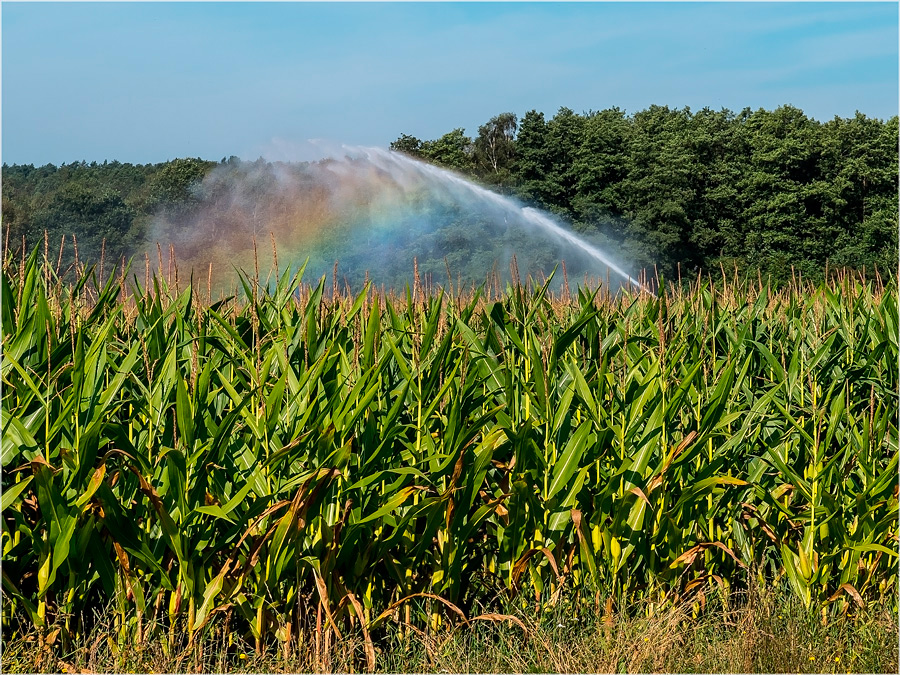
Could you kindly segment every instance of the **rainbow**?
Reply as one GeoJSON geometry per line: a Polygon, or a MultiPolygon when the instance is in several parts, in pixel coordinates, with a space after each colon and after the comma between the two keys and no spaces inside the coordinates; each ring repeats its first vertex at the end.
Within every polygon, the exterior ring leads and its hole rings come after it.
{"type": "Polygon", "coordinates": [[[156,253],[156,242],[171,242],[179,267],[189,267],[198,278],[211,271],[215,285],[234,285],[235,268],[260,276],[309,263],[305,277],[308,282],[330,271],[336,262],[348,284],[355,286],[368,276],[377,284],[396,286],[410,280],[415,258],[422,273],[440,282],[448,277],[478,283],[497,270],[504,272],[515,254],[522,275],[546,276],[564,258],[574,273],[587,272],[600,276],[612,269],[616,275],[631,279],[607,254],[555,223],[549,215],[526,207],[474,184],[460,176],[388,151],[368,148],[345,148],[344,155],[309,163],[241,162],[218,165],[197,188],[195,207],[175,217],[163,214],[154,221],[152,258],[156,253]]]}

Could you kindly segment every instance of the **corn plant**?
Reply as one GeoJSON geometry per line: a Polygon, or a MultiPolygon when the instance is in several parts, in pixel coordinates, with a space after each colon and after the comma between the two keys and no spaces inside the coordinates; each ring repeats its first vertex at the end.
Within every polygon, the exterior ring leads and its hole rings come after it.
{"type": "Polygon", "coordinates": [[[307,626],[317,625],[317,640],[356,626],[364,631],[370,668],[374,635],[395,619],[426,627],[468,619],[480,610],[594,601],[598,592],[623,606],[641,597],[668,603],[784,578],[806,605],[848,606],[896,597],[898,538],[898,314],[896,285],[843,275],[817,287],[698,282],[610,296],[588,287],[556,295],[550,284],[508,287],[499,297],[416,289],[399,298],[366,288],[354,295],[302,283],[302,270],[286,272],[270,287],[241,274],[241,295],[213,302],[192,285],[182,290],[161,275],[100,282],[87,270],[75,285],[63,285],[36,252],[18,264],[7,259],[2,272],[2,475],[4,625],[62,623],[69,638],[86,631],[85,609],[111,603],[123,631],[182,630],[193,636],[220,621],[261,645],[274,639],[289,649],[307,626]]]}

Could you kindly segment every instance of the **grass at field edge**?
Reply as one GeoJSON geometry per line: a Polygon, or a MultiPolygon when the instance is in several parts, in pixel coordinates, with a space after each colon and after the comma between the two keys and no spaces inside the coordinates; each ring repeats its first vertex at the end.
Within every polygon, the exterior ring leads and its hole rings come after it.
{"type": "MultiPolygon", "coordinates": [[[[751,601],[725,608],[712,602],[695,617],[690,605],[665,610],[648,617],[649,604],[625,615],[607,615],[603,608],[576,614],[560,607],[517,617],[525,628],[511,621],[480,621],[428,634],[399,622],[374,639],[376,672],[729,672],[898,673],[898,614],[887,606],[872,606],[843,615],[806,609],[786,592],[755,594],[751,601]]],[[[111,620],[100,620],[91,633],[65,649],[58,641],[42,646],[38,634],[4,636],[2,671],[9,673],[32,672],[219,672],[223,673],[366,672],[366,645],[361,632],[341,637],[301,630],[287,651],[282,644],[271,644],[261,653],[254,652],[250,642],[214,629],[201,641],[188,646],[185,636],[160,630],[140,645],[130,636],[117,636],[111,620]]]]}

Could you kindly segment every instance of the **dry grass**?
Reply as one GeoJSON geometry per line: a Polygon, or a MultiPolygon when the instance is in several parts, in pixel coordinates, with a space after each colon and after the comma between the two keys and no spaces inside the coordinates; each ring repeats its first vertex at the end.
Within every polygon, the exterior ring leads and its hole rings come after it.
{"type": "MultiPolygon", "coordinates": [[[[726,672],[895,673],[898,667],[897,614],[884,607],[872,607],[851,616],[833,616],[807,610],[786,591],[774,593],[758,593],[738,607],[709,606],[697,617],[688,605],[654,612],[646,603],[623,615],[607,615],[604,611],[575,614],[560,607],[543,615],[519,616],[526,630],[510,622],[479,622],[429,633],[396,625],[376,643],[376,672],[726,672]]],[[[249,644],[230,640],[220,629],[202,642],[189,646],[163,631],[143,644],[115,642],[116,631],[101,622],[89,636],[67,650],[57,641],[41,646],[39,635],[15,636],[5,641],[2,662],[4,672],[220,672],[225,673],[356,672],[365,670],[364,642],[361,635],[345,635],[344,640],[316,645],[311,630],[290,655],[272,644],[257,654],[249,644]]]]}

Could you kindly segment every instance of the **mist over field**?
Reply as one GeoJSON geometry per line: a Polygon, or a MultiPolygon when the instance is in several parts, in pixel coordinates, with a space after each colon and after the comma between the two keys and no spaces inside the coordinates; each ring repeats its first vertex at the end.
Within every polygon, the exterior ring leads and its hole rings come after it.
{"type": "Polygon", "coordinates": [[[456,174],[394,152],[368,148],[345,148],[327,159],[306,163],[264,162],[226,162],[215,167],[191,189],[195,206],[186,212],[158,214],[151,226],[149,256],[156,259],[155,241],[172,243],[179,265],[202,273],[210,267],[217,283],[233,279],[234,266],[250,271],[260,266],[267,273],[278,259],[282,270],[306,265],[307,280],[332,272],[337,262],[342,283],[357,289],[364,280],[396,289],[414,285],[414,266],[424,281],[440,285],[481,284],[488,280],[510,280],[513,259],[523,282],[529,275],[540,282],[564,262],[575,280],[587,275],[616,285],[628,281],[628,273],[612,260],[612,253],[600,252],[553,215],[526,208],[521,202],[492,192],[456,174]]]}

